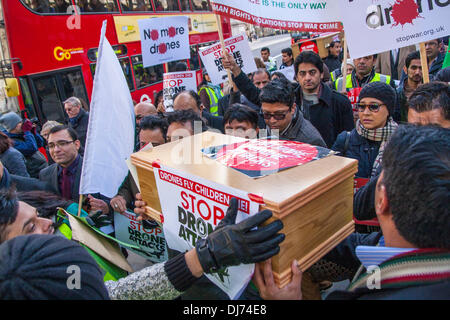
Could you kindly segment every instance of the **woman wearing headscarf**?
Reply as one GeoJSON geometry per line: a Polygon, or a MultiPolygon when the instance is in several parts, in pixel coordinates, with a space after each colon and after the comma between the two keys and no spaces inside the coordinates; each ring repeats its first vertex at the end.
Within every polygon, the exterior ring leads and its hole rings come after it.
{"type": "Polygon", "coordinates": [[[366,85],[361,91],[359,97],[359,101],[356,105],[359,117],[353,130],[349,132],[343,132],[339,134],[332,148],[334,150],[340,152],[340,155],[358,160],[358,171],[355,176],[358,178],[371,178],[379,173],[381,166],[382,155],[386,144],[399,125],[392,118],[396,101],[396,94],[392,87],[382,82],[373,82],[366,85]]]}

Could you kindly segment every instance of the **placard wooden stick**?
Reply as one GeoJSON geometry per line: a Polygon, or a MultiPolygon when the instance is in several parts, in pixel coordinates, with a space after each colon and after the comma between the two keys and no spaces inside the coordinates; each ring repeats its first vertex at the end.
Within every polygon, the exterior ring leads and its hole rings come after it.
{"type": "MultiPolygon", "coordinates": [[[[225,46],[223,34],[222,27],[220,19],[220,16],[216,14],[217,15],[215,15],[218,27],[218,31],[223,53],[224,55],[226,52],[226,48],[225,46]]],[[[237,92],[238,90],[232,79],[231,71],[228,69],[226,69],[229,83],[232,85],[234,91],[237,92]]]]}
{"type": "Polygon", "coordinates": [[[82,205],[83,200],[83,196],[81,193],[79,196],[79,200],[78,211],[77,216],[80,217],[82,205]]]}
{"type": "Polygon", "coordinates": [[[426,43],[422,42],[420,44],[420,56],[422,69],[423,79],[423,83],[429,83],[430,79],[429,78],[429,74],[427,58],[426,53],[425,44],[426,43]]]}

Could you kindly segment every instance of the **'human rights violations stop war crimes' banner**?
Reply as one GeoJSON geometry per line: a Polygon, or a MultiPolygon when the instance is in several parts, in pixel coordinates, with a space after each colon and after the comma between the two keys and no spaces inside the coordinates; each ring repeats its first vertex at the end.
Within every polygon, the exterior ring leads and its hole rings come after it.
{"type": "Polygon", "coordinates": [[[337,0],[305,0],[301,1],[295,0],[281,0],[277,1],[271,0],[211,0],[211,4],[214,12],[220,15],[239,20],[258,26],[279,29],[304,31],[327,32],[334,32],[342,30],[342,25],[339,18],[339,5],[337,0]]]}

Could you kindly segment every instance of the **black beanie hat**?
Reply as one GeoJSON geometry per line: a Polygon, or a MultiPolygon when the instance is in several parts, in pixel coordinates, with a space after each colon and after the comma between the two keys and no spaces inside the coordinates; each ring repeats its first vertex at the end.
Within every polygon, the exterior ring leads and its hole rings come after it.
{"type": "Polygon", "coordinates": [[[370,82],[362,88],[357,101],[361,101],[364,98],[368,97],[377,99],[383,102],[386,106],[389,112],[389,116],[393,116],[395,106],[396,102],[396,93],[394,89],[389,85],[385,83],[381,82],[370,82]]]}
{"type": "Polygon", "coordinates": [[[50,299],[73,300],[98,300],[109,299],[101,271],[94,260],[81,245],[57,235],[28,235],[16,237],[0,245],[0,298],[11,300],[45,300],[50,299]],[[79,289],[75,288],[77,283],[74,279],[77,274],[75,270],[79,270],[79,289]]]}

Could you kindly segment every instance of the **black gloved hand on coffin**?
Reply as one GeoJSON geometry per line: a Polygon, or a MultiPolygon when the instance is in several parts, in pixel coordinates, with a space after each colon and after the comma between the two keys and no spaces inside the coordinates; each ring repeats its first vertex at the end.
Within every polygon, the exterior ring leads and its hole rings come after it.
{"type": "Polygon", "coordinates": [[[283,224],[279,219],[267,225],[254,230],[253,229],[271,217],[273,213],[269,210],[264,210],[245,220],[236,225],[235,222],[238,210],[238,199],[232,198],[225,217],[218,225],[214,231],[205,239],[199,239],[196,244],[196,250],[201,265],[205,273],[215,272],[223,267],[260,262],[265,260],[277,254],[280,250],[279,244],[284,240],[285,235],[277,233],[283,228],[283,224]]]}

